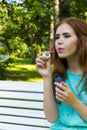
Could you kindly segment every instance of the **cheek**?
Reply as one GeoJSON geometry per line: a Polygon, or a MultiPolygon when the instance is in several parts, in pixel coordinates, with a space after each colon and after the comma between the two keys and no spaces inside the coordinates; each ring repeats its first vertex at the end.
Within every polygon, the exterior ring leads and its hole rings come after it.
{"type": "Polygon", "coordinates": [[[74,41],[70,43],[72,44],[67,45],[67,49],[70,51],[71,50],[72,51],[76,51],[77,49],[77,40],[74,41]]]}
{"type": "Polygon", "coordinates": [[[74,44],[70,46],[69,45],[68,50],[76,51],[77,49],[77,48],[76,44],[74,44]]]}
{"type": "Polygon", "coordinates": [[[71,54],[75,54],[77,50],[78,49],[74,46],[73,45],[70,49],[69,47],[69,53],[71,54]]]}

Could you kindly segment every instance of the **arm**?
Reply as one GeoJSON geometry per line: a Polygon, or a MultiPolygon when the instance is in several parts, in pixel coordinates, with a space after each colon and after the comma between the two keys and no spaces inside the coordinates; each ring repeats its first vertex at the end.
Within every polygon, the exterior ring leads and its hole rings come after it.
{"type": "Polygon", "coordinates": [[[87,106],[82,103],[75,95],[69,87],[64,83],[63,83],[61,87],[60,84],[56,83],[54,84],[63,88],[62,89],[65,91],[62,91],[56,87],[56,98],[60,101],[65,103],[73,107],[80,115],[86,122],[87,120],[87,106]]]}
{"type": "Polygon", "coordinates": [[[82,116],[85,121],[87,121],[87,106],[83,104],[80,100],[76,98],[75,102],[74,103],[73,105],[72,103],[72,107],[82,116]]]}
{"type": "Polygon", "coordinates": [[[44,84],[44,112],[48,121],[53,122],[55,122],[57,120],[58,116],[58,111],[56,103],[54,97],[53,91],[52,78],[52,68],[50,64],[50,60],[46,61],[45,62],[42,58],[42,56],[41,56],[37,58],[36,61],[36,67],[38,72],[42,75],[44,84]]]}
{"type": "Polygon", "coordinates": [[[58,111],[54,98],[53,90],[52,85],[52,81],[51,77],[49,78],[44,78],[44,111],[46,116],[48,120],[48,121],[53,122],[55,122],[57,120],[58,116],[58,111]]]}

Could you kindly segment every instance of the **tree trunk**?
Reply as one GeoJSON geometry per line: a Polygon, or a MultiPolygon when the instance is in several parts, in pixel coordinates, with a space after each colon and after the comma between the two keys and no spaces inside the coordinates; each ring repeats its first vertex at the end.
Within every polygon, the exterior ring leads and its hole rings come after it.
{"type": "Polygon", "coordinates": [[[60,0],[54,0],[54,20],[56,24],[59,20],[59,6],[60,0]]]}
{"type": "Polygon", "coordinates": [[[52,9],[54,13],[54,15],[51,15],[51,19],[50,30],[50,46],[51,46],[53,41],[54,35],[54,30],[55,22],[56,24],[59,20],[59,0],[54,0],[53,3],[54,7],[53,5],[52,9]]]}
{"type": "Polygon", "coordinates": [[[37,52],[34,48],[32,51],[32,64],[35,64],[36,63],[35,59],[36,61],[37,53],[37,52]]]}

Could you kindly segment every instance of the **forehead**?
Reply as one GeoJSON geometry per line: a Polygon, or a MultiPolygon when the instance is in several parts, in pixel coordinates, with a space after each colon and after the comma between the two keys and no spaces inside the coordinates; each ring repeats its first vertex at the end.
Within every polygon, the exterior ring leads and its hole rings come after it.
{"type": "Polygon", "coordinates": [[[57,27],[56,32],[56,34],[63,33],[75,33],[74,29],[68,24],[66,23],[65,23],[61,24],[61,25],[57,27]]]}

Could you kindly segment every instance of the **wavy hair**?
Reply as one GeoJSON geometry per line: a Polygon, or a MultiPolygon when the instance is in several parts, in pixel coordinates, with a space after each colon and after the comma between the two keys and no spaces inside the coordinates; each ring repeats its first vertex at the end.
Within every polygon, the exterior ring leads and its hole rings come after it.
{"type": "Polygon", "coordinates": [[[87,92],[87,23],[84,21],[78,18],[74,17],[69,17],[71,18],[66,18],[61,21],[55,26],[54,31],[54,41],[51,47],[54,48],[54,54],[52,56],[53,72],[53,80],[54,82],[54,78],[57,76],[61,76],[64,79],[66,79],[66,70],[68,69],[68,65],[66,59],[64,58],[65,59],[61,59],[59,58],[57,53],[55,49],[55,37],[56,29],[61,25],[64,23],[66,23],[72,27],[76,34],[78,39],[77,48],[77,55],[78,61],[80,65],[81,66],[83,71],[83,75],[81,80],[80,83],[84,77],[85,75],[86,77],[86,81],[84,90],[85,89],[87,92]]]}

